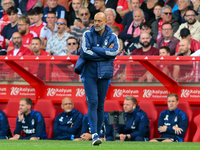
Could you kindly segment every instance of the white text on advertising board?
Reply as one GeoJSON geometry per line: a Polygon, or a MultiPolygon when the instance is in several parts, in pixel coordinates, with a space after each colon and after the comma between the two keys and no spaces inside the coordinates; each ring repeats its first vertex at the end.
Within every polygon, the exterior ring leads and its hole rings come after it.
{"type": "Polygon", "coordinates": [[[192,98],[196,98],[200,97],[200,90],[195,89],[197,90],[187,89],[182,89],[181,92],[181,96],[182,98],[186,98],[191,97],[192,98]]]}
{"type": "Polygon", "coordinates": [[[166,90],[156,90],[144,89],[143,92],[143,98],[152,98],[150,97],[155,98],[165,98],[169,92],[166,90]]]}
{"type": "Polygon", "coordinates": [[[125,97],[129,95],[131,95],[135,97],[138,97],[139,91],[140,90],[135,90],[127,89],[129,90],[121,89],[116,89],[112,90],[114,91],[113,97],[123,97],[121,96],[125,97]],[[137,95],[132,95],[135,94],[137,95]]]}
{"type": "Polygon", "coordinates": [[[24,87],[26,88],[18,87],[11,87],[11,91],[10,95],[21,95],[26,96],[35,95],[35,89],[34,88],[30,88],[24,87]]]}
{"type": "Polygon", "coordinates": [[[82,88],[78,88],[76,89],[77,93],[76,91],[76,97],[83,97],[85,94],[85,90],[82,88]]]}
{"type": "Polygon", "coordinates": [[[47,96],[72,96],[72,95],[71,92],[72,94],[72,89],[57,88],[48,88],[47,91],[47,96]]]}

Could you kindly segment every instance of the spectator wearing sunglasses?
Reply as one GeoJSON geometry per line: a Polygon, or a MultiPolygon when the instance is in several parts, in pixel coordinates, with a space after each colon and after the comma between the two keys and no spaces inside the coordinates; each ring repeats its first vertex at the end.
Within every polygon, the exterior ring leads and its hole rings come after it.
{"type": "Polygon", "coordinates": [[[196,11],[192,9],[188,9],[185,14],[186,14],[185,17],[185,18],[187,22],[180,25],[178,31],[173,35],[180,40],[181,40],[181,38],[180,33],[183,28],[186,28],[190,30],[191,38],[196,40],[196,41],[200,42],[200,35],[199,37],[200,31],[200,24],[198,20],[197,19],[197,13],[196,11]]]}
{"type": "Polygon", "coordinates": [[[162,7],[161,12],[161,18],[153,22],[151,26],[152,26],[152,36],[157,42],[162,36],[162,25],[165,23],[171,23],[173,31],[173,34],[178,30],[179,24],[176,19],[175,20],[172,16],[172,10],[170,6],[166,5],[167,6],[162,7]]]}
{"type": "Polygon", "coordinates": [[[67,55],[80,55],[79,44],[76,38],[74,37],[69,37],[66,42],[67,42],[66,47],[68,51],[67,55]]]}
{"type": "Polygon", "coordinates": [[[82,37],[82,35],[85,31],[89,29],[90,25],[90,13],[88,9],[89,8],[83,7],[82,6],[79,10],[79,18],[81,19],[75,19],[73,28],[71,32],[72,35],[78,39],[81,37],[82,37]]]}
{"type": "Polygon", "coordinates": [[[70,34],[66,31],[67,27],[67,21],[64,19],[60,18],[56,23],[57,27],[57,33],[55,34],[48,40],[46,50],[49,54],[53,55],[58,56],[66,55],[67,51],[66,46],[66,40],[72,35],[70,34]]]}

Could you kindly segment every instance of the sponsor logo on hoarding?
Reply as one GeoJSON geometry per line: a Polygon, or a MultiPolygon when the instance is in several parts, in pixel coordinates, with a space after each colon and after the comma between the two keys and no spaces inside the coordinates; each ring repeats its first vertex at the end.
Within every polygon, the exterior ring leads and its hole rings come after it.
{"type": "Polygon", "coordinates": [[[57,88],[48,88],[47,91],[47,96],[72,96],[72,95],[71,92],[72,94],[72,89],[57,88]]]}
{"type": "Polygon", "coordinates": [[[35,89],[34,88],[30,88],[24,87],[26,88],[18,87],[11,87],[11,91],[10,95],[23,95],[25,96],[30,95],[28,96],[32,95],[35,95],[35,89]]]}
{"type": "Polygon", "coordinates": [[[76,91],[76,97],[83,97],[85,94],[85,90],[82,88],[78,88],[76,89],[77,93],[76,91]]]}
{"type": "Polygon", "coordinates": [[[167,96],[169,92],[166,90],[156,90],[144,89],[143,92],[143,98],[152,98],[150,97],[157,98],[163,98],[167,97],[167,96]]]}
{"type": "Polygon", "coordinates": [[[7,89],[5,88],[0,88],[0,95],[6,95],[6,93],[7,89]]]}
{"type": "Polygon", "coordinates": [[[197,90],[187,89],[182,89],[181,92],[181,97],[184,98],[189,98],[187,97],[195,98],[200,97],[200,90],[195,89],[197,90]]]}
{"type": "Polygon", "coordinates": [[[116,89],[112,90],[114,91],[113,97],[123,97],[121,96],[125,97],[129,95],[133,95],[134,97],[138,97],[139,91],[140,90],[135,90],[127,89],[129,90],[121,89],[116,89]],[[135,94],[137,95],[134,95],[135,94]]]}

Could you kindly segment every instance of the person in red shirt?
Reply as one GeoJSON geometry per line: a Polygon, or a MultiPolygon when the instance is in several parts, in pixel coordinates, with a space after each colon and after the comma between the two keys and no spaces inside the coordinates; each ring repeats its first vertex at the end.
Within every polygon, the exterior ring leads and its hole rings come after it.
{"type": "Polygon", "coordinates": [[[130,5],[130,1],[128,0],[119,0],[117,6],[116,11],[117,9],[117,11],[120,15],[122,17],[127,13],[133,10],[131,9],[130,5]]]}
{"type": "Polygon", "coordinates": [[[13,48],[13,49],[7,52],[7,56],[19,56],[30,55],[30,49],[27,48],[22,45],[22,37],[20,33],[19,32],[15,32],[14,34],[13,32],[12,38],[12,42],[14,47],[13,48]]]}
{"type": "MultiPolygon", "coordinates": [[[[187,28],[183,28],[182,30],[181,28],[180,35],[182,39],[188,39],[186,40],[190,41],[190,42],[191,48],[190,46],[191,51],[195,52],[196,51],[200,49],[200,43],[194,39],[193,40],[189,29],[187,28]]],[[[179,42],[176,47],[176,54],[174,55],[179,55],[180,54],[179,47],[179,42]]]]}
{"type": "Polygon", "coordinates": [[[34,37],[31,42],[31,47],[32,53],[31,51],[30,55],[41,56],[50,56],[48,55],[50,54],[45,51],[41,49],[42,43],[41,39],[38,37],[34,37]]]}
{"type": "Polygon", "coordinates": [[[35,7],[35,8],[31,10],[31,15],[32,13],[33,17],[34,24],[29,27],[30,31],[34,31],[37,35],[39,38],[41,34],[41,32],[45,29],[43,29],[46,25],[46,23],[42,21],[43,13],[43,9],[39,7],[35,7]]]}
{"type": "Polygon", "coordinates": [[[40,38],[42,42],[43,48],[44,49],[46,48],[44,42],[45,44],[45,37],[44,39],[43,35],[46,35],[49,29],[46,28],[46,23],[42,21],[43,13],[43,9],[39,7],[35,7],[31,12],[32,15],[33,13],[33,17],[34,23],[33,25],[29,27],[30,31],[32,31],[36,33],[39,38],[40,38]]]}
{"type": "MultiPolygon", "coordinates": [[[[31,73],[41,79],[43,79],[45,77],[45,73],[44,69],[45,71],[46,66],[45,62],[41,62],[37,61],[38,62],[30,63],[29,62],[23,66],[31,73]],[[42,69],[43,71],[41,71],[42,69]]],[[[38,37],[34,37],[31,42],[31,47],[32,53],[31,51],[30,55],[35,56],[49,56],[49,54],[45,51],[41,49],[42,47],[42,42],[40,38],[38,37]]]]}
{"type": "Polygon", "coordinates": [[[107,24],[109,27],[113,25],[117,26],[118,28],[119,26],[120,32],[123,31],[124,27],[123,25],[119,24],[115,21],[116,15],[116,14],[115,10],[111,8],[107,8],[104,12],[106,14],[107,18],[107,24]]]}
{"type": "MultiPolygon", "coordinates": [[[[37,34],[34,32],[29,30],[30,21],[29,18],[23,15],[19,17],[18,20],[18,30],[21,35],[22,39],[22,43],[23,47],[26,47],[30,49],[31,48],[30,43],[31,45],[31,41],[33,37],[37,37],[37,34]]],[[[13,49],[14,47],[14,45],[13,44],[11,39],[7,49],[7,52],[13,49]]]]}

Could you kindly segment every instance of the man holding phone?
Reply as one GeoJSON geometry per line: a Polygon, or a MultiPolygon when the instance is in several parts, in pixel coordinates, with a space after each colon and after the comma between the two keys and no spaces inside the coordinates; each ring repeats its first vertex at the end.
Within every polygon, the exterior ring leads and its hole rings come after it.
{"type": "Polygon", "coordinates": [[[77,19],[75,19],[73,28],[71,32],[72,35],[78,39],[81,37],[82,37],[82,35],[85,31],[89,29],[90,25],[90,13],[88,9],[89,8],[83,7],[81,7],[78,12],[79,14],[79,18],[77,19]]]}

